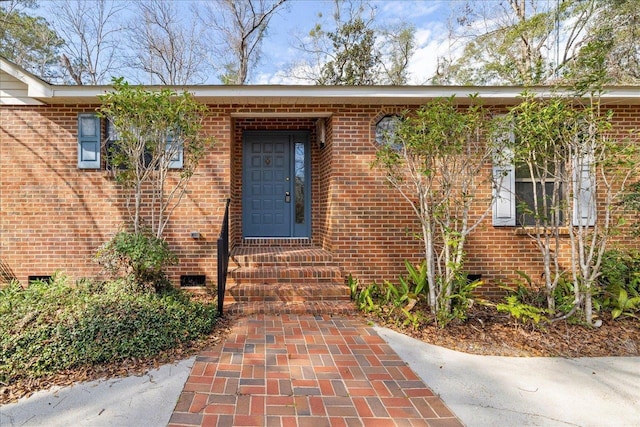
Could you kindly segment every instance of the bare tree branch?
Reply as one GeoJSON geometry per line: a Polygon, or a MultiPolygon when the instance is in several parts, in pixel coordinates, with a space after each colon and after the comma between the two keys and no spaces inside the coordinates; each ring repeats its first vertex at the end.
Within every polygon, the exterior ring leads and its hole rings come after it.
{"type": "Polygon", "coordinates": [[[213,52],[215,56],[212,60],[213,66],[219,70],[223,84],[246,84],[249,79],[249,74],[259,61],[261,52],[261,44],[266,34],[270,20],[282,7],[288,0],[221,0],[216,2],[205,3],[204,11],[201,15],[203,25],[213,30],[209,39],[209,44],[213,46],[213,52]]]}
{"type": "Polygon", "coordinates": [[[131,22],[128,30],[130,35],[131,49],[135,55],[129,61],[131,67],[144,73],[143,81],[158,82],[165,85],[202,84],[207,78],[204,66],[205,58],[204,48],[201,42],[201,32],[194,19],[188,22],[181,18],[174,3],[158,0],[147,0],[136,4],[140,15],[131,22]]]}
{"type": "Polygon", "coordinates": [[[118,67],[119,56],[118,47],[121,42],[121,32],[123,27],[119,24],[128,6],[128,1],[110,2],[104,0],[62,0],[56,3],[57,8],[51,8],[56,19],[56,29],[66,41],[61,59],[61,65],[71,79],[78,85],[87,84],[95,85],[107,82],[118,67]]]}

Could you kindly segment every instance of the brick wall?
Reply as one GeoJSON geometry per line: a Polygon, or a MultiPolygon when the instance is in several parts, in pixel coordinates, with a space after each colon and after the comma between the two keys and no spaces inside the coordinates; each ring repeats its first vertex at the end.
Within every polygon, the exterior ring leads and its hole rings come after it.
{"type": "MultiPolygon", "coordinates": [[[[231,197],[231,226],[233,243],[239,245],[241,236],[242,133],[246,130],[309,130],[311,135],[312,171],[312,239],[315,244],[333,252],[347,274],[352,274],[364,283],[395,279],[404,272],[404,259],[419,263],[423,246],[412,236],[420,230],[410,206],[387,184],[382,172],[371,167],[376,151],[374,131],[376,122],[384,115],[404,110],[408,106],[330,105],[281,106],[277,105],[210,105],[204,131],[218,141],[202,162],[181,205],[175,212],[166,233],[167,240],[180,257],[180,264],[171,269],[171,277],[176,284],[182,274],[207,274],[207,285],[215,285],[216,258],[215,249],[226,198],[231,197]],[[332,114],[326,120],[326,145],[321,149],[316,142],[315,123],[319,112],[332,114]],[[190,237],[191,231],[198,231],[202,238],[195,240],[190,237]]],[[[1,107],[0,122],[0,259],[24,283],[30,275],[49,275],[59,270],[74,278],[93,277],[100,272],[91,259],[93,252],[116,231],[127,218],[124,194],[105,170],[81,170],[77,168],[77,113],[94,111],[94,106],[65,105],[32,107],[1,107]]],[[[542,271],[535,246],[530,238],[509,227],[492,227],[490,214],[475,233],[469,238],[466,269],[470,274],[481,274],[488,283],[485,290],[490,296],[499,293],[498,284],[515,280],[517,269],[539,279],[542,271]]],[[[640,128],[639,109],[621,106],[614,109],[616,135],[625,137],[631,129],[640,128]]],[[[491,188],[481,190],[488,198],[491,188]]]]}
{"type": "MultiPolygon", "coordinates": [[[[118,231],[128,217],[125,194],[106,170],[77,169],[77,114],[83,112],[92,112],[96,108],[91,106],[9,107],[3,106],[0,116],[0,259],[23,284],[29,276],[47,276],[59,271],[75,279],[98,276],[100,268],[91,260],[96,249],[118,231]]],[[[177,283],[180,274],[207,274],[210,284],[215,270],[215,246],[220,227],[225,198],[229,196],[230,135],[230,116],[222,109],[212,109],[204,130],[218,140],[191,181],[188,191],[166,231],[167,240],[180,257],[180,264],[171,270],[171,278],[177,283]],[[199,231],[202,236],[198,241],[190,238],[190,231],[199,231]]]]}

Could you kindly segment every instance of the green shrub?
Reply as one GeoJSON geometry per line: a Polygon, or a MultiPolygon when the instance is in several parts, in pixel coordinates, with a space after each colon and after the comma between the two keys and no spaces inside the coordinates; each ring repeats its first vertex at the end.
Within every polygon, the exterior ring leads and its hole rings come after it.
{"type": "MultiPolygon", "coordinates": [[[[559,280],[557,285],[553,293],[553,297],[555,301],[556,310],[560,313],[566,314],[571,313],[575,306],[575,295],[572,281],[565,278],[563,275],[559,280]]],[[[574,321],[578,320],[577,315],[583,314],[581,310],[577,310],[574,315],[569,317],[574,321]]],[[[594,308],[597,312],[597,302],[594,308]]]]}
{"type": "Polygon", "coordinates": [[[601,268],[600,284],[611,294],[618,295],[619,289],[623,289],[633,296],[640,296],[640,253],[635,250],[608,250],[603,256],[601,268]]]}
{"type": "Polygon", "coordinates": [[[211,331],[216,321],[216,310],[214,306],[191,301],[188,295],[179,290],[171,289],[157,293],[130,293],[126,279],[99,285],[80,284],[71,287],[63,276],[55,276],[51,283],[35,282],[25,289],[15,282],[0,292],[0,382],[7,383],[20,378],[33,378],[55,373],[63,370],[127,359],[151,357],[161,352],[195,340],[211,331]]]}
{"type": "Polygon", "coordinates": [[[615,319],[621,316],[633,317],[638,319],[640,318],[633,313],[640,311],[640,297],[636,296],[631,298],[630,299],[627,293],[624,289],[620,289],[617,298],[612,298],[610,301],[612,319],[616,320],[615,319]]]}
{"type": "Polygon", "coordinates": [[[95,255],[95,259],[112,278],[128,278],[132,290],[137,287],[160,290],[168,287],[169,283],[165,273],[166,267],[177,263],[177,257],[169,248],[166,241],[156,237],[147,231],[136,233],[125,231],[120,231],[110,240],[101,246],[95,255]]]}
{"type": "Polygon", "coordinates": [[[358,281],[349,275],[349,282],[352,298],[359,310],[368,313],[373,313],[388,321],[395,321],[416,327],[425,317],[420,313],[414,312],[415,305],[424,297],[427,285],[426,274],[426,269],[424,265],[416,267],[407,261],[405,261],[408,275],[399,277],[397,285],[387,280],[383,284],[373,283],[365,287],[360,287],[358,281]]]}
{"type": "Polygon", "coordinates": [[[606,252],[603,256],[600,280],[600,292],[597,296],[596,302],[605,308],[611,310],[612,318],[615,319],[622,315],[630,317],[637,317],[633,314],[640,309],[640,253],[635,250],[620,250],[614,249],[606,252]]]}
{"type": "Polygon", "coordinates": [[[474,290],[483,284],[481,280],[470,281],[465,274],[460,274],[460,278],[453,283],[451,295],[438,297],[442,299],[441,305],[443,309],[434,316],[424,304],[428,290],[427,272],[426,263],[416,266],[405,260],[407,275],[398,277],[398,284],[385,280],[383,284],[373,283],[365,287],[361,287],[356,279],[351,276],[348,277],[348,283],[351,290],[351,296],[359,310],[368,313],[374,313],[386,321],[396,322],[405,326],[410,325],[416,329],[421,323],[436,319],[439,325],[443,327],[455,320],[463,321],[467,319],[467,313],[477,299],[473,294],[474,290]]]}
{"type": "MultiPolygon", "coordinates": [[[[495,305],[496,311],[507,313],[523,325],[530,325],[537,327],[549,322],[545,290],[535,286],[530,276],[520,270],[515,272],[521,277],[516,283],[515,287],[502,286],[508,293],[504,301],[495,305]]],[[[554,292],[554,298],[558,306],[564,308],[567,303],[567,281],[561,280],[556,288],[554,292]]]]}
{"type": "Polygon", "coordinates": [[[348,279],[352,298],[356,303],[359,309],[366,312],[381,312],[384,306],[390,306],[392,312],[394,308],[406,308],[407,305],[409,312],[425,291],[427,283],[426,278],[426,269],[424,265],[416,267],[407,261],[404,262],[408,273],[408,277],[399,276],[399,284],[396,285],[389,281],[385,281],[382,285],[375,283],[363,288],[360,287],[358,281],[351,276],[348,279]]]}
{"type": "Polygon", "coordinates": [[[519,299],[518,295],[515,293],[505,297],[505,302],[496,304],[497,311],[501,312],[505,312],[523,324],[531,324],[536,327],[548,321],[546,314],[548,310],[524,303],[519,299]]]}
{"type": "MultiPolygon", "coordinates": [[[[449,301],[449,310],[441,310],[437,315],[438,321],[440,326],[444,327],[453,320],[466,321],[468,317],[468,313],[476,300],[485,303],[482,299],[476,297],[474,294],[475,289],[483,285],[482,280],[469,280],[466,275],[460,275],[452,285],[453,290],[451,295],[446,297],[449,301]]],[[[442,304],[443,307],[448,304],[442,304]]]]}
{"type": "Polygon", "coordinates": [[[380,286],[374,283],[361,289],[359,287],[353,294],[353,300],[355,301],[357,308],[361,311],[368,313],[374,312],[375,313],[380,313],[382,309],[382,306],[386,304],[383,300],[383,297],[380,286]]]}

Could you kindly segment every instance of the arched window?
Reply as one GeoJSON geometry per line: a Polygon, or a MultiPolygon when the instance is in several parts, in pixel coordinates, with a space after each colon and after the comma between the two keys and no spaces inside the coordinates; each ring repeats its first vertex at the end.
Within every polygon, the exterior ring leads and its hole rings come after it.
{"type": "Polygon", "coordinates": [[[399,116],[395,114],[384,115],[376,124],[375,133],[375,140],[378,145],[396,145],[397,143],[395,140],[395,135],[397,127],[401,120],[399,116]]]}

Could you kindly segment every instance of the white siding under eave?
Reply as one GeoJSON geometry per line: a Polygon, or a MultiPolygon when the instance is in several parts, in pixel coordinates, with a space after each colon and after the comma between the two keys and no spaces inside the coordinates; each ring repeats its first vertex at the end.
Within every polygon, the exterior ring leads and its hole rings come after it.
{"type": "Polygon", "coordinates": [[[42,102],[28,96],[28,88],[27,84],[4,72],[0,72],[0,105],[42,105],[42,102]]]}

